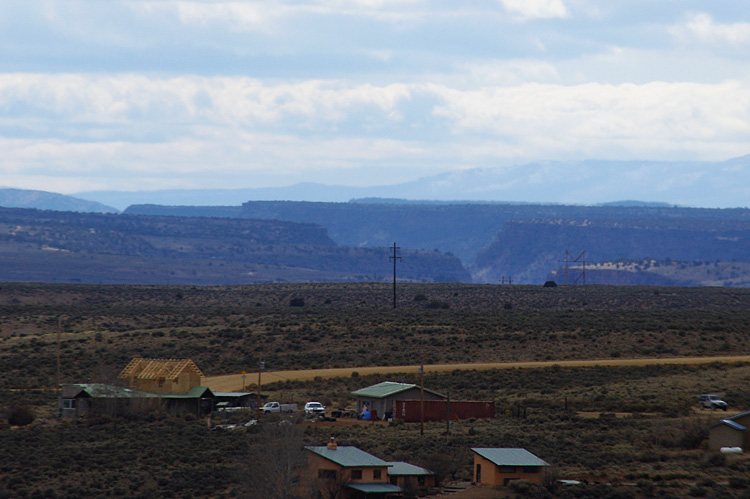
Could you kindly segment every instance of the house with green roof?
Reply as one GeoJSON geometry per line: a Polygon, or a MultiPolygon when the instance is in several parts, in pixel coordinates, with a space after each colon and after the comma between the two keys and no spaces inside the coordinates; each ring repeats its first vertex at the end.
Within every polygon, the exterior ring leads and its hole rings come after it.
{"type": "Polygon", "coordinates": [[[474,482],[481,485],[498,486],[506,486],[511,480],[524,480],[535,483],[541,483],[543,478],[542,471],[550,465],[524,448],[471,448],[474,458],[474,482]]]}
{"type": "Polygon", "coordinates": [[[110,384],[96,383],[86,384],[67,384],[62,386],[59,411],[60,416],[67,418],[84,416],[92,414],[121,414],[134,411],[151,410],[158,408],[160,403],[158,395],[142,391],[110,384]]]}
{"type": "Polygon", "coordinates": [[[304,448],[308,453],[308,474],[312,481],[312,486],[327,495],[349,499],[389,499],[402,497],[402,488],[390,483],[388,475],[389,464],[381,459],[353,446],[338,446],[333,439],[325,446],[308,446],[304,448]]]}
{"type": "MultiPolygon", "coordinates": [[[[373,418],[387,419],[394,414],[396,400],[420,400],[420,386],[413,384],[386,381],[352,392],[352,394],[356,399],[358,413],[362,413],[365,407],[374,413],[373,418]]],[[[445,396],[432,390],[424,389],[424,400],[446,400],[445,396]]]]}
{"type": "Polygon", "coordinates": [[[59,412],[62,417],[77,417],[98,414],[118,414],[151,412],[163,407],[171,413],[182,414],[190,413],[200,417],[210,414],[214,407],[214,395],[208,387],[202,386],[193,387],[186,393],[158,394],[111,384],[93,383],[91,384],[68,384],[62,386],[59,412]]]}

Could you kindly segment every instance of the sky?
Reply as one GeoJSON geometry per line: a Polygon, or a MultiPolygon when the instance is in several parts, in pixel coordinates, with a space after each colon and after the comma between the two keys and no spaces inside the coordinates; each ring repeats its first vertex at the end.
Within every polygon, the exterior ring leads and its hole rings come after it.
{"type": "Polygon", "coordinates": [[[0,12],[0,186],[68,193],[96,190],[136,190],[270,187],[306,182],[359,186],[396,184],[431,175],[482,168],[516,168],[532,161],[583,160],[720,161],[750,153],[750,10],[743,1],[651,0],[266,0],[258,1],[158,0],[2,0],[0,12]]]}

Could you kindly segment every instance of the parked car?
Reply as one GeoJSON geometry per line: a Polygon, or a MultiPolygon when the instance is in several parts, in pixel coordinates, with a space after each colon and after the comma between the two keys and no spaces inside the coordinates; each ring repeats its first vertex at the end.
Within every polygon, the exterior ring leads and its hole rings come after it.
{"type": "Polygon", "coordinates": [[[285,413],[296,412],[298,409],[296,404],[281,404],[278,402],[267,402],[260,410],[264,413],[285,413]]]}
{"type": "Polygon", "coordinates": [[[699,404],[701,408],[720,409],[727,411],[727,405],[718,395],[712,394],[701,394],[699,400],[699,404]]]}
{"type": "Polygon", "coordinates": [[[305,405],[304,411],[306,415],[325,415],[325,407],[319,402],[314,401],[309,401],[305,405]]]}

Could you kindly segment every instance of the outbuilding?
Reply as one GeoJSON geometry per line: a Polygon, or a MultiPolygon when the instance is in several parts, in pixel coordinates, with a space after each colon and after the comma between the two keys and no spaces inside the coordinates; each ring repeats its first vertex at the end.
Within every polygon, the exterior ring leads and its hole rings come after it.
{"type": "Polygon", "coordinates": [[[506,486],[511,480],[524,480],[534,483],[541,483],[543,478],[542,471],[550,465],[524,448],[472,448],[474,455],[474,482],[481,485],[498,486],[506,486]]]}
{"type": "Polygon", "coordinates": [[[750,411],[745,411],[719,421],[708,426],[709,440],[709,449],[714,450],[719,450],[723,447],[739,447],[747,451],[750,447],[750,411]]]}
{"type": "Polygon", "coordinates": [[[105,414],[116,415],[137,412],[148,412],[159,408],[160,402],[158,395],[115,385],[99,383],[89,383],[87,384],[67,384],[62,386],[59,411],[60,416],[66,418],[78,417],[99,414],[105,414]]]}
{"type": "MultiPolygon", "coordinates": [[[[397,400],[420,400],[421,394],[421,390],[419,385],[386,381],[352,392],[357,401],[357,412],[361,414],[365,406],[373,413],[373,418],[387,419],[395,414],[395,405],[397,400]]],[[[445,396],[432,390],[424,389],[424,400],[446,400],[445,396]]]]}

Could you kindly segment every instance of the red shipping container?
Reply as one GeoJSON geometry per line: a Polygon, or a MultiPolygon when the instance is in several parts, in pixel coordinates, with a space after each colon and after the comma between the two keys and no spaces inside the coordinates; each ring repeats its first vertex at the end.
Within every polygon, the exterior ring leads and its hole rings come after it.
{"type": "MultiPolygon", "coordinates": [[[[483,418],[491,418],[495,416],[495,406],[493,401],[450,401],[450,420],[462,420],[472,418],[480,419],[483,418]]],[[[394,417],[405,422],[420,422],[420,400],[397,400],[395,403],[394,417]]],[[[443,400],[424,400],[424,421],[445,421],[448,415],[448,402],[443,400]]]]}

